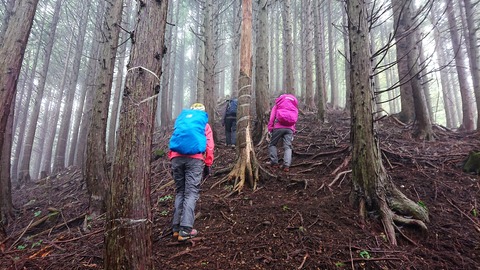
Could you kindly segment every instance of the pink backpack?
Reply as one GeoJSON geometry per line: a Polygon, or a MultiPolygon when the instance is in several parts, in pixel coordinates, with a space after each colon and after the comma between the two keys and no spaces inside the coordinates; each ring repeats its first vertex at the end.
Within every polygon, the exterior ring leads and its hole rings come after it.
{"type": "Polygon", "coordinates": [[[297,109],[298,102],[295,96],[288,94],[283,94],[276,99],[276,107],[277,105],[276,114],[276,118],[281,125],[286,126],[293,126],[297,122],[298,118],[298,107],[297,109]]]}

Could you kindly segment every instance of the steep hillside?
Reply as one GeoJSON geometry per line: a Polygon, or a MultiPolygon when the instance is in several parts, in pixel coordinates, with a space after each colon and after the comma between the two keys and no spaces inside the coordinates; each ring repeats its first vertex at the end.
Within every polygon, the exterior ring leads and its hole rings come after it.
{"type": "MultiPolygon", "coordinates": [[[[201,196],[197,206],[196,227],[200,233],[198,238],[183,245],[171,240],[170,229],[174,192],[169,171],[169,162],[165,157],[154,161],[154,178],[152,190],[154,261],[157,269],[480,269],[480,226],[479,207],[480,189],[479,176],[462,172],[461,165],[470,150],[479,150],[480,138],[473,133],[452,132],[440,127],[435,128],[437,142],[421,142],[411,139],[412,129],[389,117],[380,120],[378,127],[385,166],[395,182],[410,199],[423,202],[430,211],[429,231],[425,234],[414,227],[398,227],[399,246],[393,247],[386,243],[381,225],[373,212],[365,225],[361,223],[357,212],[349,202],[350,180],[349,119],[340,113],[330,112],[328,123],[320,125],[310,116],[303,116],[298,126],[298,132],[295,136],[293,164],[289,173],[269,170],[274,177],[262,180],[258,189],[254,191],[246,188],[242,194],[226,198],[232,184],[215,185],[226,175],[224,171],[235,161],[235,150],[225,146],[222,126],[216,124],[220,139],[217,143],[216,160],[213,167],[214,175],[203,182],[201,196]]],[[[8,226],[9,239],[1,244],[0,269],[102,269],[104,216],[93,219],[86,216],[87,200],[80,172],[74,167],[65,172],[14,191],[14,203],[18,210],[18,219],[8,226]]],[[[258,158],[264,165],[267,160],[267,144],[257,145],[258,158]]],[[[167,136],[158,139],[158,149],[165,147],[168,140],[167,136]]]]}

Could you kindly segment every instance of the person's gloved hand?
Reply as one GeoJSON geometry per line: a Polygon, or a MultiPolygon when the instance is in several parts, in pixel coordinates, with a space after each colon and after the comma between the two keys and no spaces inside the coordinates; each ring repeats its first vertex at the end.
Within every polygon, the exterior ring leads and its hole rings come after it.
{"type": "Polygon", "coordinates": [[[203,178],[205,178],[209,176],[210,174],[210,166],[205,166],[203,170],[203,178]]]}

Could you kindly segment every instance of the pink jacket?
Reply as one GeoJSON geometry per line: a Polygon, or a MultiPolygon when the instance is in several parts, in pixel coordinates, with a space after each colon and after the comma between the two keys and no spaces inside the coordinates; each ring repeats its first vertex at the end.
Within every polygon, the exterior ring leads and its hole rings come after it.
{"type": "Polygon", "coordinates": [[[181,156],[191,157],[192,158],[204,160],[205,164],[205,165],[210,167],[213,163],[214,157],[214,146],[213,133],[211,128],[209,124],[207,122],[205,129],[205,133],[207,140],[206,150],[205,153],[201,154],[188,155],[184,155],[177,152],[173,151],[170,150],[168,154],[169,159],[170,159],[181,156]]]}
{"type": "Polygon", "coordinates": [[[295,124],[286,126],[279,123],[277,119],[277,112],[278,104],[286,97],[292,99],[293,97],[295,106],[296,108],[297,102],[296,98],[292,95],[288,94],[283,94],[276,99],[276,103],[273,107],[270,114],[270,117],[268,125],[268,131],[271,132],[275,129],[286,128],[290,129],[294,132],[296,131],[295,124]]]}

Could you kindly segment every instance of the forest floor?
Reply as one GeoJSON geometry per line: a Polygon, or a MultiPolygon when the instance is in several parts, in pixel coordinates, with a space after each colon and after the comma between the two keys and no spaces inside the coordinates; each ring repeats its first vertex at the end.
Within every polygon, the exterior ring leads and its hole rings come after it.
{"type": "MultiPolygon", "coordinates": [[[[464,173],[461,164],[472,150],[480,150],[480,137],[474,133],[454,132],[435,126],[437,140],[433,142],[416,141],[411,136],[413,127],[402,124],[390,116],[378,121],[378,135],[380,139],[384,163],[395,184],[412,200],[423,203],[429,210],[428,232],[423,232],[417,227],[399,226],[397,232],[398,246],[393,247],[386,242],[381,223],[373,212],[364,224],[349,201],[351,178],[349,159],[350,119],[342,114],[330,112],[327,123],[318,125],[311,116],[302,116],[295,134],[293,163],[290,172],[270,171],[277,177],[261,180],[256,191],[246,187],[241,194],[227,197],[232,187],[231,183],[216,185],[226,175],[220,171],[235,162],[235,150],[225,146],[223,132],[216,144],[216,157],[213,169],[216,173],[203,182],[201,196],[197,204],[197,217],[195,226],[199,231],[199,237],[181,245],[171,239],[170,225],[174,194],[167,158],[160,158],[153,163],[154,175],[152,184],[153,244],[155,269],[423,269],[480,269],[480,176],[464,173]]],[[[0,245],[0,269],[102,269],[103,255],[104,215],[93,219],[87,215],[88,201],[80,170],[70,167],[59,175],[36,181],[20,189],[13,189],[14,204],[17,210],[16,219],[7,226],[9,238],[0,245]]],[[[267,144],[256,146],[258,160],[264,165],[267,160],[267,144]]],[[[159,139],[159,145],[165,146],[169,137],[159,139]]],[[[217,123],[214,128],[220,132],[223,128],[217,123]]]]}

